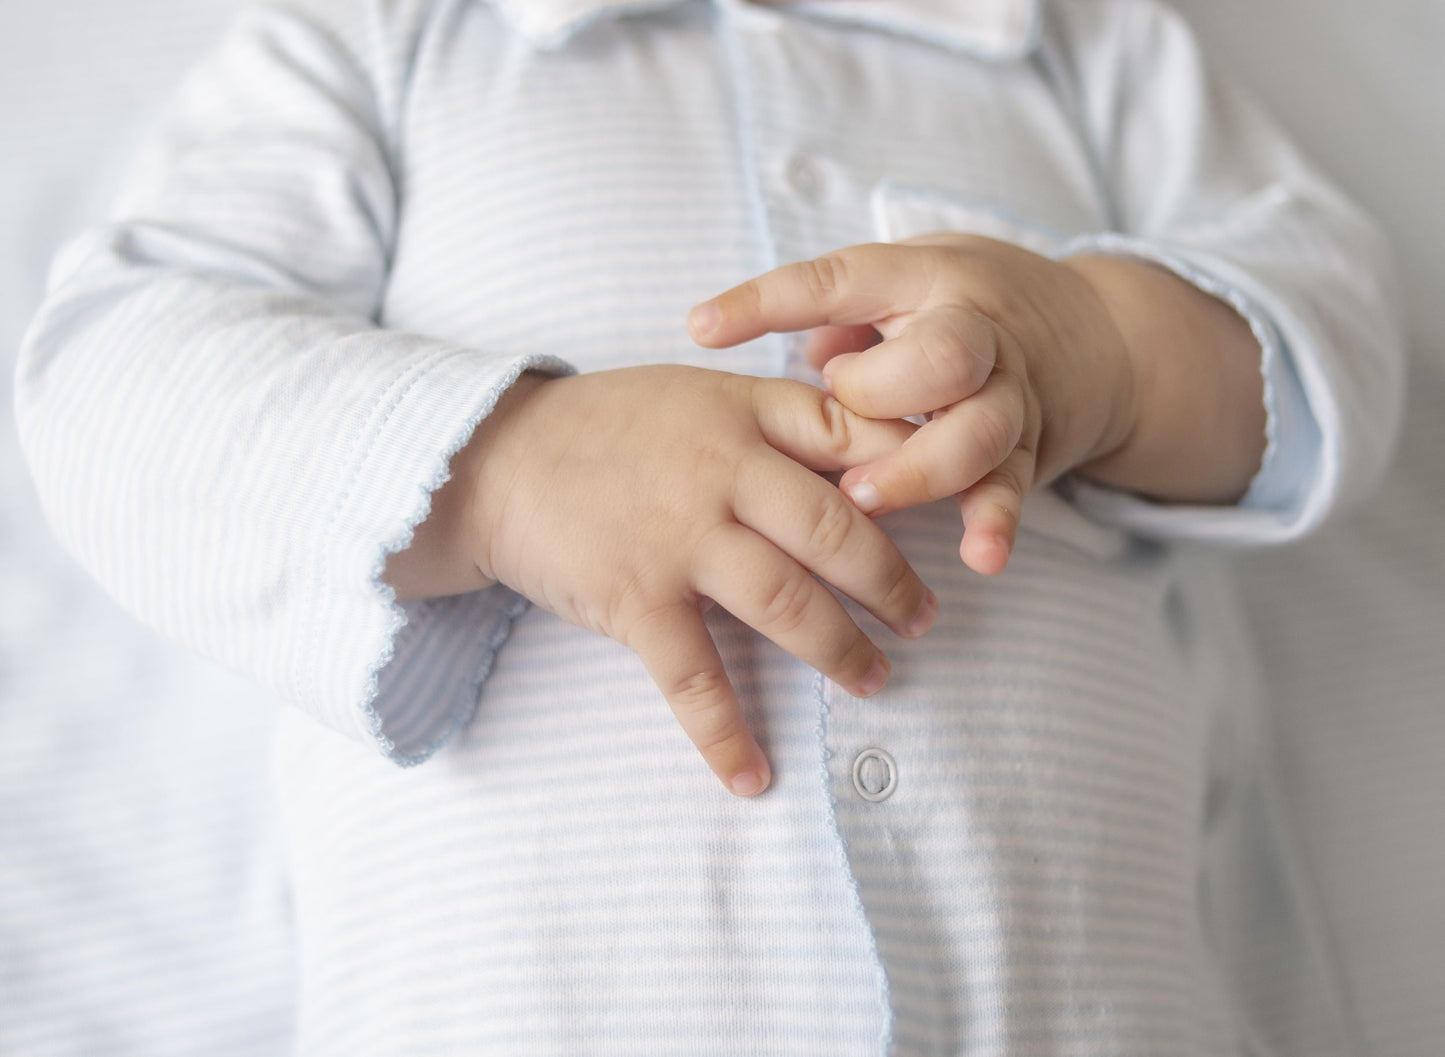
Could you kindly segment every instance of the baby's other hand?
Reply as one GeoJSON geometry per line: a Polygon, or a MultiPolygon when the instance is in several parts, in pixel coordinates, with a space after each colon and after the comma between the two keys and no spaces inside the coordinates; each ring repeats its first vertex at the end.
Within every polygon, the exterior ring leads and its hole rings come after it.
{"type": "Polygon", "coordinates": [[[823,373],[825,388],[849,409],[873,420],[925,416],[929,420],[898,449],[845,473],[839,484],[861,511],[875,515],[956,495],[965,529],[959,555],[967,566],[987,575],[1003,570],[1013,546],[1026,494],[1079,464],[1105,456],[1124,442],[1132,416],[1133,376],[1125,341],[1091,284],[1069,266],[997,240],[967,235],[933,235],[898,244],[863,244],[773,270],[698,305],[688,319],[693,338],[707,347],[728,347],[767,332],[812,329],[807,356],[823,373]]]}
{"type": "Polygon", "coordinates": [[[747,724],[702,614],[710,599],[858,697],[876,693],[888,677],[888,662],[819,578],[846,593],[901,635],[921,635],[932,623],[938,604],[892,542],[816,471],[838,470],[876,459],[914,430],[907,423],[867,421],[807,384],[676,366],[625,368],[551,380],[525,376],[462,453],[458,472],[470,489],[460,500],[465,551],[485,578],[501,582],[570,622],[616,639],[637,653],[712,770],[737,794],[752,795],[768,785],[769,767],[747,724]]]}

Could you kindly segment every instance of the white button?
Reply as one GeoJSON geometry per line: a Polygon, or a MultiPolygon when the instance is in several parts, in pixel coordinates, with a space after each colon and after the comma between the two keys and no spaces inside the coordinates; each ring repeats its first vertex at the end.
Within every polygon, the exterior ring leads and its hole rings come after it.
{"type": "Polygon", "coordinates": [[[852,775],[855,788],[861,797],[871,802],[877,802],[887,799],[895,790],[897,783],[897,767],[892,757],[885,751],[875,748],[868,748],[859,753],[853,764],[852,775]]]}
{"type": "Polygon", "coordinates": [[[787,180],[799,196],[811,202],[818,202],[824,197],[825,183],[823,175],[817,164],[805,155],[796,155],[790,161],[787,168],[787,180]]]}

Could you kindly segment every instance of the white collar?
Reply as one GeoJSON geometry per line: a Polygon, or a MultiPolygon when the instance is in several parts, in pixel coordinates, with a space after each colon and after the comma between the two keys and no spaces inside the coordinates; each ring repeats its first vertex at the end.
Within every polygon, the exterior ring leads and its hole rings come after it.
{"type": "MultiPolygon", "coordinates": [[[[924,40],[984,58],[999,60],[1015,59],[1030,53],[1038,42],[1042,0],[785,0],[777,4],[756,5],[761,8],[775,7],[822,20],[864,25],[924,40]]],[[[684,0],[488,0],[515,30],[538,46],[559,48],[585,24],[675,6],[684,0]]],[[[752,6],[751,0],[717,0],[752,6]]]]}

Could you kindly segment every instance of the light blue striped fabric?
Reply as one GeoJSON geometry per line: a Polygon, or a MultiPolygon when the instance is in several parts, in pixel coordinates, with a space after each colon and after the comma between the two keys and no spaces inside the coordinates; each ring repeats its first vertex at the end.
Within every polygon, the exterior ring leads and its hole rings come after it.
{"type": "Polygon", "coordinates": [[[1204,630],[1229,624],[1222,584],[1123,529],[1251,542],[1298,535],[1377,476],[1397,412],[1399,366],[1374,233],[1241,102],[1207,90],[1187,30],[1153,3],[960,4],[950,21],[922,4],[885,26],[889,4],[811,4],[795,12],[721,0],[623,11],[578,2],[498,10],[466,0],[351,5],[256,11],[188,83],[113,224],[74,244],[58,264],[16,378],[22,437],[56,531],[110,592],[159,629],[257,678],[296,703],[277,745],[301,935],[300,1053],[1081,1054],[1348,1053],[1351,1033],[1267,774],[1247,649],[1204,630]],[[757,374],[805,374],[793,342],[773,338],[721,355],[690,348],[681,321],[689,304],[771,264],[866,240],[967,226],[979,214],[1084,245],[1172,262],[1236,300],[1267,339],[1276,415],[1314,425],[1279,437],[1264,476],[1306,486],[1255,490],[1289,502],[1228,511],[1158,511],[1119,497],[1095,498],[1096,524],[1049,492],[1031,499],[1013,568],[986,582],[958,566],[954,508],[942,503],[885,522],[943,605],[938,628],[922,642],[897,643],[860,614],[893,656],[894,682],[866,703],[841,693],[721,612],[709,619],[777,776],[766,797],[740,802],[718,788],[631,654],[495,590],[398,608],[377,578],[386,554],[405,545],[450,457],[518,372],[683,361],[757,374]],[[896,791],[874,803],[854,783],[855,760],[872,747],[896,761],[896,791]]]}

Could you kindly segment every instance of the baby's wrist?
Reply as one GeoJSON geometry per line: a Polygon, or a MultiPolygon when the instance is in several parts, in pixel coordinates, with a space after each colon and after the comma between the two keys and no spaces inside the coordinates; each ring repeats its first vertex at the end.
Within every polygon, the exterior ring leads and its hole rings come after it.
{"type": "Polygon", "coordinates": [[[1259,467],[1265,445],[1265,419],[1259,346],[1247,322],[1233,308],[1163,267],[1142,259],[1102,256],[1073,258],[1064,263],[1086,280],[1108,312],[1121,338],[1128,389],[1115,397],[1113,435],[1096,456],[1075,468],[1079,474],[1095,482],[1166,502],[1205,504],[1237,502],[1259,467]]]}
{"type": "Polygon", "coordinates": [[[1080,256],[1059,262],[1081,280],[1086,291],[1084,317],[1074,331],[1083,338],[1083,370],[1075,372],[1069,400],[1078,403],[1081,387],[1090,393],[1083,401],[1094,413],[1070,415],[1067,420],[1077,422],[1079,436],[1073,439],[1068,469],[1085,477],[1108,476],[1110,465],[1131,449],[1138,430],[1140,409],[1146,405],[1152,377],[1152,363],[1130,339],[1131,329],[1127,318],[1129,285],[1127,271],[1135,265],[1117,258],[1080,256]]]}
{"type": "Polygon", "coordinates": [[[487,470],[487,462],[503,436],[519,427],[511,422],[517,409],[547,377],[527,371],[501,396],[490,414],[451,459],[448,480],[432,493],[431,508],[425,520],[416,527],[407,549],[389,555],[382,579],[392,586],[401,601],[461,594],[484,588],[497,581],[490,569],[488,516],[492,511],[493,496],[483,493],[502,475],[487,470]]]}
{"type": "Polygon", "coordinates": [[[459,454],[458,474],[466,483],[465,518],[458,526],[457,542],[471,563],[488,582],[496,582],[491,544],[512,492],[525,475],[519,465],[526,448],[525,436],[534,427],[531,422],[531,405],[538,390],[554,379],[535,371],[526,371],[500,396],[494,408],[459,454]]]}

